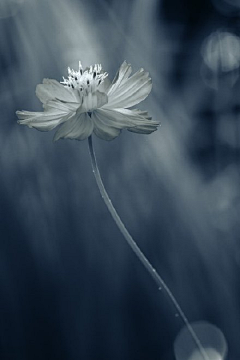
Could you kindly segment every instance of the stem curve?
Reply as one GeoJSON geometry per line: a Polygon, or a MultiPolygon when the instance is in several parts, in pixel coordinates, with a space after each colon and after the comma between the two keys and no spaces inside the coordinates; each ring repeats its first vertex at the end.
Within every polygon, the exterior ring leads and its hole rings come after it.
{"type": "Polygon", "coordinates": [[[118,214],[113,205],[103,184],[100,173],[98,167],[94,149],[92,139],[92,135],[88,139],[89,150],[93,172],[101,195],[112,217],[120,231],[131,248],[135,254],[157,284],[158,288],[163,288],[176,309],[179,315],[186,326],[193,339],[197,346],[202,356],[203,360],[210,360],[204,349],[197,335],[192,327],[189,322],[184,312],[178,303],[176,299],[171,291],[168,287],[165,282],[143,253],[129,233],[118,214]]]}

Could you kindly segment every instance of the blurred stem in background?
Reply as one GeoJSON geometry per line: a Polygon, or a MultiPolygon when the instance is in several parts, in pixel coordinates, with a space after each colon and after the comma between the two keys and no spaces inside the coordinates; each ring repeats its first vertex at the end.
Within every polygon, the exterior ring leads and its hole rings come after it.
{"type": "Polygon", "coordinates": [[[100,173],[98,168],[92,140],[92,135],[88,139],[89,149],[93,171],[100,193],[106,205],[116,224],[127,242],[133,251],[150,274],[161,291],[162,287],[166,292],[169,298],[175,307],[178,313],[182,319],[190,333],[198,348],[203,359],[204,360],[210,360],[204,349],[199,339],[194,330],[190,324],[185,314],[178,303],[171,291],[168,287],[164,281],[151,264],[142,252],[127,230],[115,209],[106,191],[102,181],[100,173]]]}

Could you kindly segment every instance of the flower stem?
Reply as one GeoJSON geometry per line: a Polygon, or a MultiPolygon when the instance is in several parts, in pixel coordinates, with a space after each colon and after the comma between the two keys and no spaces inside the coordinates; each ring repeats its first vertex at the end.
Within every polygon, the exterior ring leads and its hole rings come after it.
{"type": "Polygon", "coordinates": [[[185,314],[178,303],[171,291],[166,284],[162,278],[157,272],[135,242],[132,237],[127,230],[121,219],[115,209],[104,187],[98,167],[92,141],[92,135],[88,139],[89,150],[91,158],[92,167],[95,178],[101,195],[111,215],[122,234],[129,245],[133,251],[147,270],[156,283],[159,288],[163,288],[176,309],[179,315],[185,324],[197,346],[204,360],[209,360],[209,359],[197,335],[190,324],[185,314]]]}

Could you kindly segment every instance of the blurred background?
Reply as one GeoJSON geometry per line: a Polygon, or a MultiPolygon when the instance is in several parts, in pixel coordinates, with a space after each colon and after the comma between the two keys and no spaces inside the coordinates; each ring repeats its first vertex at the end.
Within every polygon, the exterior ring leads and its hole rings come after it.
{"type": "Polygon", "coordinates": [[[239,337],[240,333],[240,246],[239,241],[240,187],[240,81],[239,77],[240,55],[240,0],[50,0],[0,0],[0,103],[1,109],[0,143],[0,358],[4,360],[77,360],[174,360],[174,342],[184,325],[164,292],[160,291],[123,239],[110,216],[98,192],[91,168],[87,142],[65,140],[52,143],[53,132],[43,133],[17,124],[15,110],[41,111],[41,104],[35,95],[36,85],[46,77],[60,80],[67,75],[67,66],[77,69],[79,60],[86,66],[100,62],[111,80],[124,60],[132,64],[134,72],[142,67],[149,71],[153,80],[153,91],[140,107],[161,123],[159,130],[151,135],[138,135],[126,131],[110,143],[93,137],[99,166],[106,188],[124,223],[143,251],[167,283],[191,322],[206,321],[221,329],[228,345],[228,360],[240,359],[239,337]]]}

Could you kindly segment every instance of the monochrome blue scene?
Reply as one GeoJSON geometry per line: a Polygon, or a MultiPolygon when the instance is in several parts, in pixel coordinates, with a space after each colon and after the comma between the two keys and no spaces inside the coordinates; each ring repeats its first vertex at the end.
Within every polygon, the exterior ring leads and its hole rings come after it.
{"type": "Polygon", "coordinates": [[[239,360],[240,354],[240,89],[240,1],[234,0],[0,0],[0,168],[0,360],[239,360]]]}

